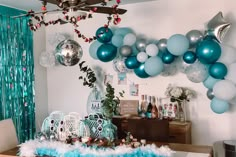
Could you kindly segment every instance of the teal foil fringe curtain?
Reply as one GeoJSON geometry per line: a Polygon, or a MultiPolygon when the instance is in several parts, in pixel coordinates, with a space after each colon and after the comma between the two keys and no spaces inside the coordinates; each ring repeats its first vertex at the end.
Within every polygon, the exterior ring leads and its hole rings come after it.
{"type": "Polygon", "coordinates": [[[28,22],[28,17],[16,18],[9,17],[23,12],[18,10],[2,6],[0,6],[0,120],[10,118],[13,120],[17,133],[19,142],[21,143],[27,140],[34,138],[35,130],[35,120],[34,79],[34,68],[33,45],[33,38],[32,33],[29,29],[27,24],[28,22]]]}

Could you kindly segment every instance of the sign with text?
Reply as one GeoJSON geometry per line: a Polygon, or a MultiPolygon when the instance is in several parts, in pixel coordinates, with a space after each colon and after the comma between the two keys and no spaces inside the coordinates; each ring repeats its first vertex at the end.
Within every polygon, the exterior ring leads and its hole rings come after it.
{"type": "Polygon", "coordinates": [[[132,115],[138,115],[138,109],[139,101],[137,100],[120,100],[120,114],[123,115],[129,114],[132,115]]]}

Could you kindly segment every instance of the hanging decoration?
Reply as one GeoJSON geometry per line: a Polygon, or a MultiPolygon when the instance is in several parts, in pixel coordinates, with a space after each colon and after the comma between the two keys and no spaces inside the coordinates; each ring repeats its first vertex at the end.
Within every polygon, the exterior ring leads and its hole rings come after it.
{"type": "MultiPolygon", "coordinates": [[[[120,63],[128,69],[133,70],[135,75],[143,79],[160,75],[165,76],[171,76],[175,74],[179,71],[186,74],[187,78],[194,83],[203,83],[205,87],[209,89],[207,96],[211,100],[211,107],[213,112],[218,113],[223,113],[227,111],[230,100],[236,97],[235,86],[236,82],[235,78],[236,74],[236,49],[231,46],[221,44],[226,33],[232,25],[223,18],[222,12],[220,12],[210,20],[207,25],[205,34],[198,30],[192,30],[186,33],[186,35],[178,34],[174,34],[167,39],[163,38],[156,43],[149,43],[145,38],[138,38],[130,28],[119,28],[113,31],[111,41],[107,43],[101,43],[100,47],[97,40],[96,46],[97,45],[96,49],[91,49],[90,55],[94,58],[95,54],[99,55],[104,54],[98,50],[105,46],[106,48],[106,54],[110,54],[108,62],[113,60],[114,67],[117,67],[117,62],[116,53],[111,52],[114,50],[108,48],[105,44],[108,44],[118,48],[118,55],[120,63]],[[219,107],[218,101],[224,107],[219,107]]],[[[104,62],[105,61],[98,57],[97,59],[104,62]]],[[[115,68],[113,68],[118,72],[123,72],[115,68]]]]}
{"type": "Polygon", "coordinates": [[[72,66],[78,63],[80,60],[83,54],[83,51],[81,47],[76,41],[68,39],[69,40],[65,40],[59,43],[56,48],[56,52],[55,56],[57,60],[61,65],[68,66],[72,66]]]}
{"type": "Polygon", "coordinates": [[[114,25],[116,25],[120,23],[121,19],[119,15],[124,13],[127,11],[124,9],[118,9],[119,5],[121,2],[120,0],[116,0],[116,4],[110,7],[103,7],[107,5],[107,1],[108,2],[113,0],[100,0],[94,1],[90,0],[80,1],[67,1],[57,0],[53,1],[45,0],[42,3],[41,12],[36,12],[32,10],[29,10],[27,14],[26,14],[14,17],[17,18],[23,16],[29,16],[31,17],[28,22],[28,24],[29,28],[33,31],[37,31],[42,25],[46,26],[58,24],[62,24],[69,23],[73,25],[74,27],[74,31],[78,36],[78,37],[83,39],[86,42],[90,42],[97,39],[96,36],[90,37],[88,37],[81,32],[78,28],[79,27],[79,23],[81,20],[85,20],[88,18],[92,18],[92,14],[95,13],[99,13],[108,14],[107,21],[107,23],[103,25],[108,28],[112,20],[114,25]],[[46,21],[45,19],[45,15],[51,12],[62,12],[63,16],[64,17],[58,17],[57,19],[46,21]],[[48,2],[58,6],[60,9],[52,10],[48,11],[46,6],[48,2]],[[95,4],[100,4],[103,6],[94,6],[92,5],[97,5],[95,4]]]}

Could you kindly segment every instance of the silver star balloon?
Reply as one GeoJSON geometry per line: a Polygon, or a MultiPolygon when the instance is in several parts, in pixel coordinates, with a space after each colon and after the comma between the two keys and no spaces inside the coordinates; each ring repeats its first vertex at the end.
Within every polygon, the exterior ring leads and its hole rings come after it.
{"type": "Polygon", "coordinates": [[[221,43],[225,35],[229,29],[231,25],[231,24],[224,19],[222,12],[220,12],[217,14],[208,22],[207,27],[207,31],[205,32],[205,36],[213,36],[217,41],[221,43]]]}

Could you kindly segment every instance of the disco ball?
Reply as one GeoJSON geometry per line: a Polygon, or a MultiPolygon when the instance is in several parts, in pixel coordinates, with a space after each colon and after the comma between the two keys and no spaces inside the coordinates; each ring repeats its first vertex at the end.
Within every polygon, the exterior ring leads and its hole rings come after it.
{"type": "Polygon", "coordinates": [[[83,54],[83,51],[81,47],[77,42],[73,40],[68,39],[59,43],[56,48],[56,54],[55,54],[57,61],[61,64],[65,66],[72,66],[77,64],[80,60],[83,54]]]}

